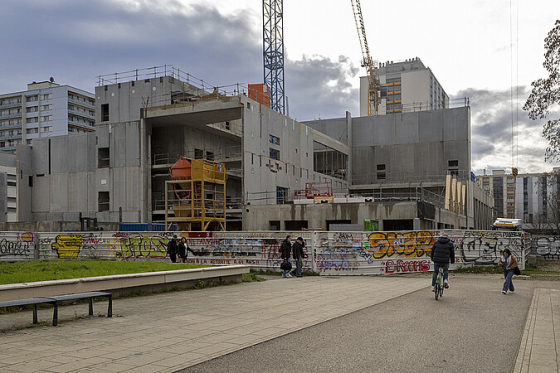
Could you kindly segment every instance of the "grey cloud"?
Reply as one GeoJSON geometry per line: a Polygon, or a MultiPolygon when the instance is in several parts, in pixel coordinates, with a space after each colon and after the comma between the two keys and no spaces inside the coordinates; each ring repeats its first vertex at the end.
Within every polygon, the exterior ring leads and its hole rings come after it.
{"type": "Polygon", "coordinates": [[[336,118],[343,117],[346,111],[350,111],[355,116],[359,116],[359,90],[352,88],[348,78],[355,78],[360,70],[352,65],[348,58],[340,56],[336,62],[324,56],[314,56],[310,57],[304,56],[301,60],[289,62],[286,68],[290,78],[286,80],[286,88],[287,94],[290,98],[290,115],[301,121],[322,118],[336,118]]]}

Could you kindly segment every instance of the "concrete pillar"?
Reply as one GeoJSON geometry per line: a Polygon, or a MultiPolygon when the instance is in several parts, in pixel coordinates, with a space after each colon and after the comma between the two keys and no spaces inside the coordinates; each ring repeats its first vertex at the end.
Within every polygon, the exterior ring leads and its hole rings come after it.
{"type": "Polygon", "coordinates": [[[349,151],[347,163],[347,182],[349,186],[352,185],[352,169],[353,171],[352,162],[353,140],[353,130],[351,113],[347,111],[346,112],[346,116],[347,136],[348,141],[347,145],[349,146],[349,151]]]}

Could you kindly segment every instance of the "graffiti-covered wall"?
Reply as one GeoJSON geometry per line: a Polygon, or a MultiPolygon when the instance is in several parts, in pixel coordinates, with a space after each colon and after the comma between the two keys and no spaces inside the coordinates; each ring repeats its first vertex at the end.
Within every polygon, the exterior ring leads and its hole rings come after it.
{"type": "MultiPolygon", "coordinates": [[[[186,238],[189,256],[187,262],[214,265],[244,264],[263,269],[278,269],[281,261],[278,250],[281,242],[288,232],[118,232],[34,233],[0,232],[0,260],[55,259],[75,259],[98,258],[124,260],[169,260],[166,250],[168,242],[174,234],[186,238]]],[[[306,243],[304,265],[304,270],[318,272],[325,275],[386,274],[430,271],[432,267],[430,256],[432,246],[441,231],[377,232],[319,232],[291,232],[292,240],[301,235],[306,243]]],[[[445,230],[455,247],[455,262],[451,268],[461,265],[497,265],[501,250],[509,248],[518,259],[523,270],[525,263],[525,254],[530,247],[521,232],[445,230]]],[[[545,240],[539,241],[544,248],[545,240]]]]}
{"type": "MultiPolygon", "coordinates": [[[[432,246],[439,236],[440,231],[418,231],[402,232],[317,232],[315,244],[317,270],[326,274],[387,274],[431,271],[433,268],[430,258],[432,246]]],[[[498,263],[500,256],[500,250],[508,248],[520,262],[520,267],[524,268],[524,260],[526,248],[523,232],[480,231],[460,230],[445,230],[455,247],[455,264],[450,267],[455,268],[460,265],[494,265],[498,263]]]]}
{"type": "Polygon", "coordinates": [[[532,239],[536,254],[539,259],[552,260],[560,260],[560,236],[533,236],[532,239]]]}

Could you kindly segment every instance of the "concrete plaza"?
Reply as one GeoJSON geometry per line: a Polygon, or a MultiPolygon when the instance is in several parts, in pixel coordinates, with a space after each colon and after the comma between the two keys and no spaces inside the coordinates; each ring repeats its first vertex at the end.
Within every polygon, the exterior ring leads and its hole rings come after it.
{"type": "MultiPolygon", "coordinates": [[[[278,371],[284,360],[298,371],[430,371],[441,368],[458,372],[558,372],[560,345],[560,281],[515,281],[516,295],[501,295],[502,279],[499,275],[451,275],[451,287],[437,303],[429,289],[429,277],[425,275],[382,276],[278,278],[259,283],[248,283],[113,300],[113,318],[95,317],[62,322],[58,327],[43,326],[0,333],[0,372],[52,372],[97,371],[101,372],[246,371],[278,371]]],[[[31,322],[30,311],[0,315],[0,330],[31,322]]],[[[59,319],[87,314],[87,303],[60,308],[59,319]]],[[[93,310],[102,317],[106,314],[106,302],[96,302],[93,310]]],[[[52,309],[39,310],[39,320],[50,321],[52,309]]]]}

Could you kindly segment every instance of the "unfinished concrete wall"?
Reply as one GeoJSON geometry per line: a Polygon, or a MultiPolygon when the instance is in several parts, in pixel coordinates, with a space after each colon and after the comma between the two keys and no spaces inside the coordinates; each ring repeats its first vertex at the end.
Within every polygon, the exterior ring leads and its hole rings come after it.
{"type": "Polygon", "coordinates": [[[244,116],[244,187],[247,201],[253,204],[276,204],[276,187],[286,188],[290,200],[292,200],[294,191],[304,189],[307,182],[316,182],[333,181],[333,188],[340,190],[346,190],[346,181],[313,172],[313,129],[307,126],[257,103],[248,99],[244,99],[245,105],[244,116]],[[279,159],[272,159],[271,149],[279,152],[279,159]],[[279,144],[275,143],[277,137],[279,144]]]}

